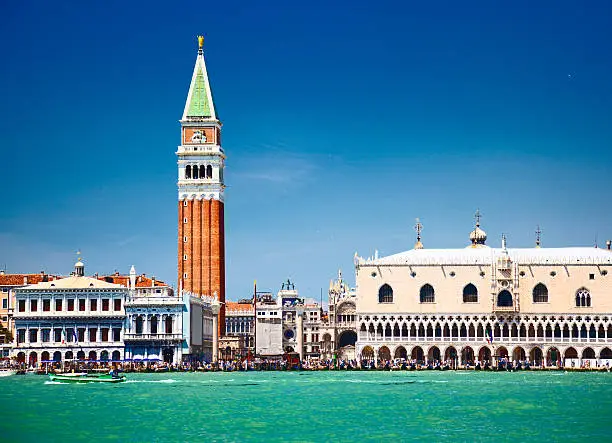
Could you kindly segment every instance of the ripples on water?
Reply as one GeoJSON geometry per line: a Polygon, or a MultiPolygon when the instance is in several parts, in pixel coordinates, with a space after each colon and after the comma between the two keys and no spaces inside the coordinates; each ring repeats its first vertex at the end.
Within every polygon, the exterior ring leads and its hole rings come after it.
{"type": "Polygon", "coordinates": [[[43,376],[7,377],[0,379],[0,441],[120,440],[125,441],[191,441],[195,440],[244,441],[282,440],[286,441],[429,440],[451,439],[464,441],[485,440],[505,441],[532,438],[551,440],[610,440],[605,426],[612,412],[612,374],[580,373],[493,373],[428,371],[424,372],[210,373],[128,374],[128,382],[115,385],[93,384],[64,384],[50,381],[43,376]]]}

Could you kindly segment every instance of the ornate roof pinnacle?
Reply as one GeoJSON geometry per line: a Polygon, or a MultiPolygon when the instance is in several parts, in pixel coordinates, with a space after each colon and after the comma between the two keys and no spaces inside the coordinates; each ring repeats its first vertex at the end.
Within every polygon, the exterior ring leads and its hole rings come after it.
{"type": "Polygon", "coordinates": [[[541,244],[541,236],[542,232],[540,228],[539,223],[535,232],[536,234],[536,248],[540,248],[541,244]]]}
{"type": "Polygon", "coordinates": [[[199,49],[201,51],[203,47],[204,41],[204,37],[202,35],[198,35],[197,37],[198,41],[199,49]]]}
{"type": "Polygon", "coordinates": [[[423,249],[424,247],[421,241],[421,234],[423,226],[420,222],[419,218],[416,218],[416,223],[414,227],[414,228],[417,233],[417,240],[415,244],[414,249],[423,249]]]}
{"type": "Polygon", "coordinates": [[[475,228],[470,234],[470,240],[472,244],[472,247],[477,247],[485,244],[487,237],[486,232],[480,228],[480,222],[481,214],[479,210],[477,209],[475,216],[476,223],[475,228]]]}

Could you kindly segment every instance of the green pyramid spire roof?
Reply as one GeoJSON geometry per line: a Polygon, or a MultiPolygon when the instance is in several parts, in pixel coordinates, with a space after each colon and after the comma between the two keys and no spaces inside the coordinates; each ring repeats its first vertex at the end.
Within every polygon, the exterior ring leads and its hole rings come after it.
{"type": "Polygon", "coordinates": [[[197,119],[208,119],[217,120],[211,91],[204,60],[202,48],[200,47],[196,61],[183,116],[183,120],[194,118],[197,119]]]}

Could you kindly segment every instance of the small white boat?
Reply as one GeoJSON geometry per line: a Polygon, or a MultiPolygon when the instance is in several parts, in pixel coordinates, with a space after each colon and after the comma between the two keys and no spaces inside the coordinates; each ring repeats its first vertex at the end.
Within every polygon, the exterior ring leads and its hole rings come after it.
{"type": "Polygon", "coordinates": [[[17,374],[17,370],[13,369],[8,369],[0,368],[0,377],[5,377],[15,375],[17,374]]]}

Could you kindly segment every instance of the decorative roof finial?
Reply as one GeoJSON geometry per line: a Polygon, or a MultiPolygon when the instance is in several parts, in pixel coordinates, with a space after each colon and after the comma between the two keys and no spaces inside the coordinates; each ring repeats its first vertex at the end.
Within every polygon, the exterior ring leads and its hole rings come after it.
{"type": "Polygon", "coordinates": [[[487,238],[486,232],[480,229],[480,222],[481,214],[478,208],[475,214],[475,218],[476,224],[474,230],[470,234],[470,239],[472,247],[477,247],[484,246],[487,238]]]}
{"type": "Polygon", "coordinates": [[[540,228],[539,223],[535,232],[536,236],[536,248],[540,248],[541,244],[541,236],[542,232],[540,228]]]}
{"type": "Polygon", "coordinates": [[[423,226],[420,222],[419,218],[416,218],[416,223],[414,227],[414,228],[417,233],[417,241],[415,244],[414,249],[423,249],[423,245],[421,241],[421,234],[423,226]]]}
{"type": "Polygon", "coordinates": [[[201,35],[199,35],[197,36],[199,48],[200,52],[201,51],[203,47],[204,39],[205,38],[201,35]]]}
{"type": "Polygon", "coordinates": [[[502,248],[505,252],[507,249],[507,245],[506,238],[505,234],[502,233],[502,248]]]}

